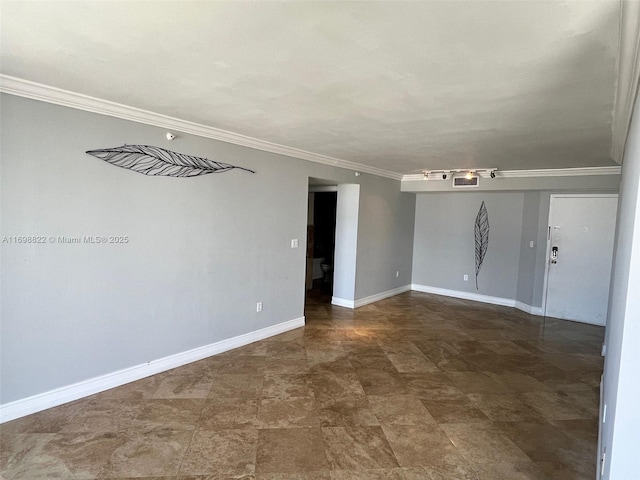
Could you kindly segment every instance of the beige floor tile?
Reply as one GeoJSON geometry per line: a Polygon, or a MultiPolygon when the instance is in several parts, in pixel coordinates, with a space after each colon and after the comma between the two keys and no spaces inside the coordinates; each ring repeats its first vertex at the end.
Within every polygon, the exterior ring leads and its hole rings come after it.
{"type": "Polygon", "coordinates": [[[287,473],[257,473],[255,476],[255,480],[331,480],[330,473],[327,469],[322,471],[287,473]]]}
{"type": "Polygon", "coordinates": [[[193,432],[189,430],[176,430],[168,428],[160,428],[147,430],[139,429],[128,431],[122,445],[115,449],[105,467],[100,474],[100,477],[144,477],[177,475],[182,459],[191,439],[193,432]]]}
{"type": "Polygon", "coordinates": [[[418,374],[401,374],[403,385],[402,391],[419,397],[419,398],[431,401],[444,401],[456,403],[460,398],[464,398],[464,394],[462,390],[454,384],[453,380],[443,373],[422,373],[418,374]]]}
{"type": "Polygon", "coordinates": [[[205,399],[151,399],[142,405],[139,412],[134,421],[133,426],[141,428],[166,427],[176,429],[194,430],[205,405],[205,399]]]}
{"type": "Polygon", "coordinates": [[[315,350],[307,351],[307,360],[311,373],[317,373],[329,372],[340,373],[355,373],[355,370],[346,353],[341,349],[337,350],[329,350],[319,351],[315,350]]]}
{"type": "Polygon", "coordinates": [[[162,382],[152,397],[155,399],[164,398],[207,398],[211,389],[212,383],[210,378],[193,375],[168,375],[162,382]]]}
{"type": "Polygon", "coordinates": [[[57,433],[76,415],[86,406],[91,402],[87,399],[77,401],[68,403],[12,421],[6,422],[0,425],[0,433],[5,434],[34,433],[57,433]]]}
{"type": "Polygon", "coordinates": [[[440,424],[441,427],[465,459],[470,463],[479,464],[504,462],[509,463],[530,461],[529,457],[503,432],[493,424],[488,422],[472,423],[440,424]]]}
{"type": "Polygon", "coordinates": [[[394,468],[399,466],[397,461],[383,432],[380,427],[358,427],[326,427],[322,429],[327,458],[332,470],[352,470],[375,469],[394,468]]]}
{"type": "Polygon", "coordinates": [[[437,423],[422,403],[416,396],[404,395],[388,396],[368,396],[368,400],[374,413],[382,425],[424,425],[437,423]]]}
{"type": "Polygon", "coordinates": [[[376,480],[380,479],[403,480],[589,480],[595,477],[601,355],[603,328],[552,319],[542,320],[514,309],[416,292],[410,292],[353,310],[322,303],[331,296],[310,295],[305,308],[306,326],[67,404],[0,425],[0,475],[7,480],[108,480],[376,480]]]}
{"type": "Polygon", "coordinates": [[[233,398],[222,397],[218,398],[211,398],[207,400],[197,424],[199,429],[209,430],[239,428],[257,428],[261,425],[258,419],[258,412],[259,400],[243,398],[233,398]]]}
{"type": "Polygon", "coordinates": [[[398,468],[394,468],[390,469],[379,469],[357,470],[335,470],[331,471],[330,476],[331,480],[406,480],[406,478],[403,474],[402,469],[398,468]]]}
{"type": "Polygon", "coordinates": [[[476,468],[478,480],[548,480],[547,476],[534,462],[527,462],[503,463],[497,463],[478,465],[476,468]]]}
{"type": "Polygon", "coordinates": [[[208,397],[254,398],[260,398],[263,389],[264,375],[246,374],[229,374],[219,373],[212,377],[212,384],[208,397]]]}
{"type": "Polygon", "coordinates": [[[433,401],[426,399],[421,399],[422,403],[436,421],[438,423],[470,423],[487,420],[489,419],[484,412],[476,405],[464,395],[459,398],[452,398],[441,401],[433,401]]]}
{"type": "Polygon", "coordinates": [[[576,404],[575,399],[564,393],[560,392],[527,392],[519,395],[519,399],[528,406],[536,411],[545,418],[551,420],[563,420],[586,419],[593,417],[593,412],[588,411],[576,404]]]}
{"type": "Polygon", "coordinates": [[[287,429],[263,429],[258,431],[258,444],[256,466],[257,474],[276,473],[297,473],[321,471],[328,471],[328,466],[321,432],[319,428],[291,428],[287,429]]]}
{"type": "Polygon", "coordinates": [[[367,396],[363,395],[354,395],[347,397],[325,398],[317,401],[320,422],[322,427],[337,426],[375,426],[379,425],[379,421],[370,404],[367,396]]]}
{"type": "Polygon", "coordinates": [[[357,375],[364,391],[368,395],[393,395],[409,393],[402,377],[400,373],[383,370],[373,369],[362,369],[357,371],[357,375]]]}
{"type": "Polygon", "coordinates": [[[403,467],[419,467],[465,463],[453,444],[438,425],[383,425],[383,430],[399,463],[403,467]]]}
{"type": "Polygon", "coordinates": [[[310,375],[313,384],[316,399],[320,401],[339,397],[360,396],[366,395],[358,376],[352,373],[328,373],[310,375]]]}
{"type": "Polygon", "coordinates": [[[262,398],[282,399],[306,397],[315,397],[314,387],[311,378],[308,374],[290,374],[272,375],[270,374],[265,376],[262,392],[262,398]]]}
{"type": "Polygon", "coordinates": [[[586,475],[595,475],[596,457],[596,445],[597,435],[589,441],[584,441],[583,434],[578,434],[574,431],[574,435],[566,434],[567,429],[561,425],[543,421],[541,422],[501,422],[497,424],[504,433],[530,458],[536,462],[542,462],[548,465],[553,465],[553,469],[571,469],[579,471],[586,475]]]}
{"type": "Polygon", "coordinates": [[[482,411],[489,419],[494,421],[517,422],[536,420],[541,420],[544,418],[535,410],[523,403],[516,394],[511,393],[502,393],[500,394],[469,394],[468,396],[472,405],[482,411]]]}
{"type": "Polygon", "coordinates": [[[476,473],[469,466],[459,464],[457,465],[442,465],[425,467],[403,468],[403,472],[406,480],[478,480],[476,473]]]}
{"type": "Polygon", "coordinates": [[[499,381],[482,372],[448,372],[447,374],[457,387],[465,393],[504,393],[509,391],[508,387],[499,381]]]}
{"type": "Polygon", "coordinates": [[[261,400],[258,412],[258,421],[261,428],[283,428],[306,427],[320,427],[320,422],[314,398],[304,397],[296,398],[292,397],[287,399],[272,399],[264,398],[261,400]]]}
{"type": "Polygon", "coordinates": [[[101,433],[73,433],[59,434],[29,434],[3,435],[2,442],[2,474],[5,478],[13,480],[43,480],[47,479],[74,480],[83,480],[96,478],[109,459],[114,450],[124,443],[124,438],[120,435],[101,433]]]}
{"type": "Polygon", "coordinates": [[[414,373],[418,372],[431,373],[439,373],[440,370],[434,363],[421,353],[410,353],[402,354],[390,353],[386,355],[395,367],[398,372],[405,373],[414,373]]]}
{"type": "Polygon", "coordinates": [[[195,432],[185,455],[180,470],[180,475],[210,475],[214,478],[250,478],[255,473],[255,468],[258,433],[253,429],[234,429],[232,430],[220,430],[212,431],[200,430],[195,432]]]}
{"type": "Polygon", "coordinates": [[[83,409],[66,423],[60,430],[61,433],[78,432],[114,432],[126,430],[141,411],[143,403],[136,401],[125,400],[109,397],[108,398],[91,400],[83,409]]]}

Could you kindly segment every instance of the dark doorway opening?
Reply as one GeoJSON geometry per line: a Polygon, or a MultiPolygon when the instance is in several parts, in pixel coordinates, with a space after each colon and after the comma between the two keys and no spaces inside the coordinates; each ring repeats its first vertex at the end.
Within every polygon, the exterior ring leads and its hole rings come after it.
{"type": "Polygon", "coordinates": [[[335,252],[336,215],[337,197],[337,191],[323,191],[317,192],[310,191],[309,196],[309,207],[307,255],[307,279],[306,284],[307,296],[330,303],[333,290],[333,279],[335,252]]]}

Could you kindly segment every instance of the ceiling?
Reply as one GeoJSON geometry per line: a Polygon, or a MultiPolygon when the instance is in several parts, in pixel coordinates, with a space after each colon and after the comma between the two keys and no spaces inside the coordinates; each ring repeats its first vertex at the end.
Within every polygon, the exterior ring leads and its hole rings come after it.
{"type": "Polygon", "coordinates": [[[615,165],[610,156],[620,9],[619,1],[556,1],[291,2],[42,2],[1,0],[1,70],[3,74],[64,89],[394,173],[407,175],[424,169],[497,168],[504,170],[586,167],[615,165]]]}

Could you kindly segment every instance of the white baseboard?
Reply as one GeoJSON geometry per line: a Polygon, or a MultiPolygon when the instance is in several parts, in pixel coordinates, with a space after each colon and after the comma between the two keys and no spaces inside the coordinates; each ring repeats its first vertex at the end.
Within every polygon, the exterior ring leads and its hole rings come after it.
{"type": "Polygon", "coordinates": [[[533,315],[542,316],[544,315],[544,311],[542,307],[535,307],[524,303],[519,301],[515,301],[515,307],[520,310],[533,315]]]}
{"type": "Polygon", "coordinates": [[[332,296],[331,304],[334,305],[342,307],[354,309],[355,307],[355,302],[352,300],[345,299],[338,297],[332,296]]]}
{"type": "Polygon", "coordinates": [[[411,289],[419,292],[430,293],[445,296],[474,301],[504,306],[515,307],[516,305],[515,300],[499,297],[490,296],[471,292],[459,291],[447,289],[416,284],[412,284],[411,289]]]}
{"type": "Polygon", "coordinates": [[[366,297],[359,299],[355,300],[354,307],[356,308],[382,300],[411,290],[411,285],[405,285],[400,287],[386,291],[366,297]]]}
{"type": "Polygon", "coordinates": [[[405,285],[400,287],[355,300],[344,299],[339,297],[332,297],[331,305],[334,305],[353,309],[385,299],[411,290],[411,285],[405,285]]]}
{"type": "Polygon", "coordinates": [[[462,299],[504,306],[513,307],[530,314],[541,316],[544,314],[542,307],[535,307],[516,300],[473,293],[440,288],[416,284],[412,284],[410,289],[420,292],[429,293],[462,299]]]}
{"type": "Polygon", "coordinates": [[[0,423],[6,422],[113,388],[196,361],[301,327],[305,326],[305,317],[295,319],[214,343],[131,367],[110,373],[5,404],[0,405],[0,423]]]}

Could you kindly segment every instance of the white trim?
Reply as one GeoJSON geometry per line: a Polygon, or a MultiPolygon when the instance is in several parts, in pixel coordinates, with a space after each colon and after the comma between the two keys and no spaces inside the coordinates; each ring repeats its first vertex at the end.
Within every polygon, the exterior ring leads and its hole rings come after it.
{"type": "Polygon", "coordinates": [[[406,285],[399,287],[356,300],[351,300],[333,296],[331,301],[332,305],[353,309],[354,309],[379,301],[411,290],[411,285],[406,285]]]}
{"type": "Polygon", "coordinates": [[[473,293],[469,292],[446,289],[416,284],[412,284],[411,289],[415,291],[474,301],[498,305],[502,306],[513,307],[530,314],[540,316],[544,315],[542,307],[535,307],[516,300],[473,293]]]}
{"type": "Polygon", "coordinates": [[[200,124],[109,101],[6,75],[0,73],[0,92],[109,116],[195,135],[273,153],[318,163],[394,179],[401,180],[401,174],[381,169],[295,148],[200,124]]]}
{"type": "Polygon", "coordinates": [[[612,141],[611,156],[618,163],[622,163],[634,108],[638,92],[640,80],[640,2],[622,1],[620,5],[619,30],[616,66],[617,70],[613,111],[612,128],[612,141]]]}
{"type": "MultiPolygon", "coordinates": [[[[516,178],[539,177],[556,177],[579,176],[610,175],[621,175],[621,166],[617,165],[615,166],[570,168],[548,169],[516,170],[501,170],[495,171],[496,178],[516,178]]],[[[402,176],[402,181],[430,181],[428,182],[439,181],[447,181],[436,175],[431,175],[425,180],[424,175],[422,173],[402,176]]],[[[488,178],[490,174],[480,175],[484,178],[488,178]]]]}
{"type": "Polygon", "coordinates": [[[527,313],[538,316],[543,316],[544,312],[543,307],[538,307],[532,306],[516,300],[515,303],[515,308],[516,308],[527,313]]]}
{"type": "Polygon", "coordinates": [[[305,322],[305,316],[292,320],[190,350],[96,377],[29,397],[0,405],[0,423],[12,420],[116,387],[196,361],[304,326],[305,322]]]}
{"type": "Polygon", "coordinates": [[[354,308],[358,308],[362,306],[376,302],[399,294],[407,292],[411,290],[411,285],[405,285],[400,287],[359,299],[355,300],[354,304],[354,308]]]}
{"type": "Polygon", "coordinates": [[[504,306],[515,307],[516,302],[513,300],[505,298],[491,296],[469,292],[460,291],[428,286],[417,284],[411,284],[411,289],[415,291],[463,299],[504,306]]]}
{"type": "Polygon", "coordinates": [[[529,177],[555,177],[578,176],[609,175],[617,175],[621,174],[621,165],[616,165],[614,166],[592,167],[549,169],[520,170],[500,171],[496,172],[496,177],[508,177],[512,178],[529,177]]]}
{"type": "Polygon", "coordinates": [[[332,296],[331,304],[337,306],[353,309],[355,308],[355,304],[354,300],[343,299],[343,298],[332,296]]]}

